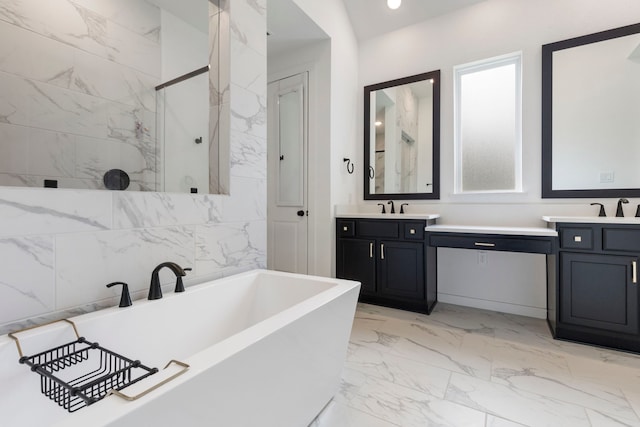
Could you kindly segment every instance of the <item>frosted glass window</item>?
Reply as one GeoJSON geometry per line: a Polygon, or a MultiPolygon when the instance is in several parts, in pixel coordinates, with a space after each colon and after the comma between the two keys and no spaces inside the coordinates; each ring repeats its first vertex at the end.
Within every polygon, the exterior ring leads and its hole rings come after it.
{"type": "Polygon", "coordinates": [[[456,193],[485,192],[521,191],[521,53],[487,60],[455,67],[455,102],[456,193]]]}
{"type": "Polygon", "coordinates": [[[296,90],[280,95],[278,99],[279,117],[279,148],[280,156],[278,174],[279,183],[277,205],[282,206],[303,206],[303,119],[302,90],[296,90]]]}

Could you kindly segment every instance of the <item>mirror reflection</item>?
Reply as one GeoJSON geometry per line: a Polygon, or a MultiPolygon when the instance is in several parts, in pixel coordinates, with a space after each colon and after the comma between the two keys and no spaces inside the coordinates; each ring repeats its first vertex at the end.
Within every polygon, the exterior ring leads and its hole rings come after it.
{"type": "Polygon", "coordinates": [[[543,197],[615,197],[640,195],[640,169],[637,164],[640,159],[640,123],[637,119],[640,113],[640,24],[637,24],[543,46],[543,197]]]}
{"type": "Polygon", "coordinates": [[[439,198],[439,70],[410,77],[372,85],[365,87],[365,110],[368,120],[365,121],[365,199],[403,198],[408,199],[435,199],[439,198]]]}
{"type": "Polygon", "coordinates": [[[21,186],[156,191],[194,191],[209,194],[211,181],[210,170],[217,174],[217,161],[211,162],[209,147],[211,140],[208,123],[211,116],[217,121],[217,108],[210,114],[210,108],[219,97],[208,95],[218,89],[217,64],[211,67],[216,74],[199,78],[168,88],[160,101],[156,90],[158,86],[208,65],[212,51],[216,60],[220,13],[217,1],[193,0],[178,2],[166,0],[89,1],[50,0],[46,2],[2,2],[0,9],[0,35],[9,42],[0,44],[0,186],[21,186]],[[195,86],[202,99],[190,100],[195,86]],[[181,112],[182,118],[177,121],[174,112],[181,112]],[[183,155],[191,151],[204,153],[183,155]]]}

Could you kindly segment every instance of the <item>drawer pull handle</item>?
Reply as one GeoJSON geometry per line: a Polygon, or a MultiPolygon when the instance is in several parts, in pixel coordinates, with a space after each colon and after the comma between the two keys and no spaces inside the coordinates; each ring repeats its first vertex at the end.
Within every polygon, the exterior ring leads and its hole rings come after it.
{"type": "Polygon", "coordinates": [[[637,261],[632,261],[632,283],[637,284],[637,261]]]}
{"type": "Polygon", "coordinates": [[[475,242],[474,244],[475,246],[486,247],[495,247],[495,244],[493,243],[487,243],[479,242],[475,242]]]}
{"type": "Polygon", "coordinates": [[[373,244],[374,246],[373,242],[370,242],[370,258],[373,258],[373,244]]]}
{"type": "Polygon", "coordinates": [[[384,260],[384,244],[381,244],[381,259],[384,260]]]}
{"type": "Polygon", "coordinates": [[[582,236],[574,236],[574,242],[582,242],[582,236]]]}

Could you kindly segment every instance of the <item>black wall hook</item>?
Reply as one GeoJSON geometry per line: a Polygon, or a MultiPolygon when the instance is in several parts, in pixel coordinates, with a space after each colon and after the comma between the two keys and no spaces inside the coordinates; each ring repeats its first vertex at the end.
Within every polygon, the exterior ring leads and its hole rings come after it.
{"type": "Polygon", "coordinates": [[[353,174],[354,170],[354,165],[349,158],[343,158],[343,162],[347,162],[347,171],[349,174],[353,174]]]}

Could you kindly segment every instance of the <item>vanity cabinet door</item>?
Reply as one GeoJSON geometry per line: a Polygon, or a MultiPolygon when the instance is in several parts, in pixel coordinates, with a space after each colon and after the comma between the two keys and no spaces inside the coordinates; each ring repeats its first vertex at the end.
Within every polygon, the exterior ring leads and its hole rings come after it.
{"type": "Polygon", "coordinates": [[[380,294],[386,296],[407,298],[419,300],[423,300],[425,296],[425,284],[424,267],[425,263],[423,243],[395,241],[380,241],[379,245],[378,276],[378,284],[380,294]]]}
{"type": "Polygon", "coordinates": [[[636,268],[638,259],[635,257],[611,255],[562,252],[560,256],[561,275],[560,298],[560,321],[569,324],[609,331],[633,334],[638,334],[639,330],[638,293],[637,286],[636,268]]]}
{"type": "Polygon", "coordinates": [[[340,278],[353,280],[361,282],[361,286],[360,293],[366,295],[376,294],[376,245],[374,240],[352,239],[339,239],[337,250],[336,276],[340,278]]]}

